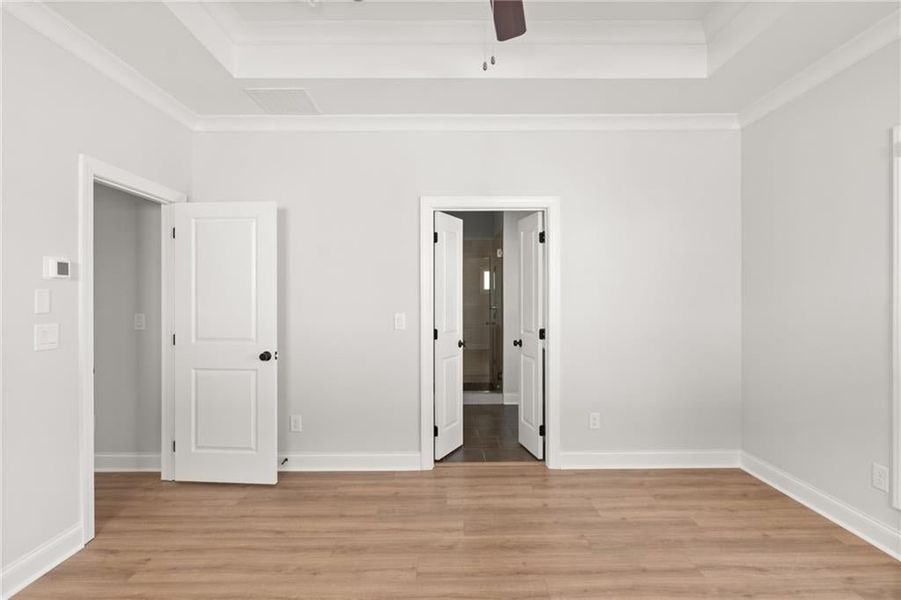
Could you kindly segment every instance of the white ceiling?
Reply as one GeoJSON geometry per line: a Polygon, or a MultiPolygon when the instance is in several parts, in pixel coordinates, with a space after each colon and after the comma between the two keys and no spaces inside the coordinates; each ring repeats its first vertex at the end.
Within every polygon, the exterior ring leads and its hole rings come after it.
{"type": "Polygon", "coordinates": [[[264,88],[302,88],[309,94],[278,98],[256,92],[287,112],[298,97],[300,111],[327,115],[470,114],[548,115],[638,113],[738,113],[781,84],[897,11],[897,2],[616,2],[525,0],[529,30],[522,38],[506,43],[490,43],[488,0],[393,0],[295,0],[276,2],[209,3],[177,2],[70,2],[49,4],[55,12],[198,115],[257,115],[265,112],[246,90],[264,88]],[[483,59],[494,52],[498,64],[483,72],[483,59]]]}

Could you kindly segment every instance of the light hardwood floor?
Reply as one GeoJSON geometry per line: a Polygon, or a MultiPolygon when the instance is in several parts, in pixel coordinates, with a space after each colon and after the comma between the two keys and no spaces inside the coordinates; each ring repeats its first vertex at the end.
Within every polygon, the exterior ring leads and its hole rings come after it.
{"type": "Polygon", "coordinates": [[[241,599],[624,598],[759,598],[874,599],[901,598],[901,564],[739,470],[641,471],[549,471],[541,464],[465,464],[441,466],[428,473],[282,474],[277,487],[228,486],[162,483],[156,474],[97,474],[97,538],[84,550],[21,593],[20,598],[112,599],[189,598],[241,599]]]}

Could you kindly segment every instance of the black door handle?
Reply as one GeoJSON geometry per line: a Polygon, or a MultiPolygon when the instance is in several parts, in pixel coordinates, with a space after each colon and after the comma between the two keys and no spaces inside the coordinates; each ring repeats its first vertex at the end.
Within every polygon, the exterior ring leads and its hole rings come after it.
{"type": "Polygon", "coordinates": [[[259,359],[264,362],[268,361],[272,359],[272,353],[268,351],[264,351],[259,355],[259,359]]]}
{"type": "Polygon", "coordinates": [[[514,346],[522,347],[523,343],[521,339],[517,339],[519,340],[514,340],[513,343],[514,346]]]}
{"type": "Polygon", "coordinates": [[[464,348],[465,346],[465,341],[463,340],[459,340],[458,343],[458,347],[460,348],[464,348]]]}

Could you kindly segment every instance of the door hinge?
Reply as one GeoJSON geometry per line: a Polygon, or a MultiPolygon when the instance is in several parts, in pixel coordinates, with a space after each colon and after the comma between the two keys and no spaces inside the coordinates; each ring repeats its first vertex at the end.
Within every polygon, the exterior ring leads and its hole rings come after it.
{"type": "Polygon", "coordinates": [[[174,226],[172,229],[172,239],[176,239],[176,230],[174,226]]]}
{"type": "Polygon", "coordinates": [[[176,345],[176,335],[174,334],[172,334],[172,344],[173,346],[176,345]]]}
{"type": "Polygon", "coordinates": [[[176,443],[173,439],[172,444],[172,452],[175,453],[176,449],[176,443]]]}
{"type": "Polygon", "coordinates": [[[438,242],[438,231],[434,232],[433,241],[437,244],[438,242]]]}
{"type": "Polygon", "coordinates": [[[539,239],[539,243],[543,243],[542,244],[546,242],[546,232],[542,230],[539,234],[538,239],[539,239]]]}
{"type": "Polygon", "coordinates": [[[434,437],[438,438],[438,427],[436,424],[434,427],[434,437]]]}
{"type": "Polygon", "coordinates": [[[434,340],[438,340],[438,331],[439,330],[435,329],[433,331],[433,338],[434,340]]]}
{"type": "Polygon", "coordinates": [[[539,436],[544,437],[545,435],[545,426],[546,425],[542,424],[539,427],[539,436]]]}
{"type": "Polygon", "coordinates": [[[540,340],[545,340],[546,338],[546,329],[540,327],[539,331],[538,336],[540,340]]]}

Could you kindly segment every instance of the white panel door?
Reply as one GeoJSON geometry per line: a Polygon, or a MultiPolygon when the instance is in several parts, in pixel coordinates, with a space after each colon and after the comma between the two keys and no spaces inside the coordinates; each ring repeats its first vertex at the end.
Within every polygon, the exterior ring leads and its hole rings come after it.
{"type": "Polygon", "coordinates": [[[520,324],[519,339],[514,342],[520,352],[520,398],[518,436],[520,444],[538,459],[544,459],[544,364],[545,274],[543,213],[537,212],[518,221],[518,233],[520,257],[519,271],[520,281],[520,324]]]}
{"type": "Polygon", "coordinates": [[[438,212],[435,216],[434,272],[434,315],[435,339],[434,344],[435,454],[436,461],[463,445],[463,329],[462,290],[463,220],[438,212]]]}
{"type": "Polygon", "coordinates": [[[276,204],[275,203],[187,203],[174,205],[174,240],[175,388],[175,480],[186,481],[273,484],[277,482],[277,249],[276,204]]]}

